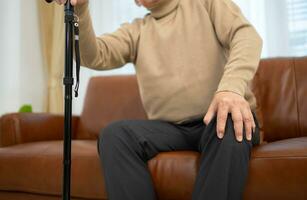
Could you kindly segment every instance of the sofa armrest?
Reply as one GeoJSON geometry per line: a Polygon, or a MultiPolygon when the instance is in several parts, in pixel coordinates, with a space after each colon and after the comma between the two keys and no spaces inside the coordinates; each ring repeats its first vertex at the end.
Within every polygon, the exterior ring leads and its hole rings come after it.
{"type": "MultiPolygon", "coordinates": [[[[57,140],[62,140],[64,133],[64,116],[60,115],[56,115],[44,113],[14,113],[5,115],[0,118],[0,146],[9,146],[17,144],[32,142],[40,141],[57,140]]],[[[74,138],[76,134],[76,129],[79,121],[79,117],[73,117],[72,122],[72,138],[74,138]]]]}

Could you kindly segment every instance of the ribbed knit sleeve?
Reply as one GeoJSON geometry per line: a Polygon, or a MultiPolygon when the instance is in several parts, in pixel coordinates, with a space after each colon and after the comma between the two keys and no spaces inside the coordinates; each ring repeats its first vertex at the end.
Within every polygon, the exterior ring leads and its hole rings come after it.
{"type": "Polygon", "coordinates": [[[121,26],[118,30],[114,32],[109,34],[105,34],[98,37],[95,35],[90,14],[88,7],[88,3],[76,7],[76,13],[79,17],[80,37],[80,43],[81,65],[91,68],[99,70],[104,70],[116,68],[120,67],[130,62],[134,62],[136,58],[137,49],[137,44],[139,36],[140,28],[142,21],[141,19],[137,19],[130,23],[126,23],[121,26]]]}
{"type": "Polygon", "coordinates": [[[257,69],[260,59],[262,47],[262,39],[251,24],[246,19],[241,12],[238,6],[230,0],[202,0],[208,13],[220,42],[228,51],[229,55],[227,63],[224,69],[223,75],[216,92],[225,91],[229,91],[234,92],[242,96],[244,96],[248,82],[252,80],[257,69]]]}

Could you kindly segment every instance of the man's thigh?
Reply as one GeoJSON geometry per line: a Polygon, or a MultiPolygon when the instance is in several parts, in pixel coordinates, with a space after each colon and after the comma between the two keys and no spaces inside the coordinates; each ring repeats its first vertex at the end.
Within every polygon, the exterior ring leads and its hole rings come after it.
{"type": "MultiPolygon", "coordinates": [[[[146,160],[148,160],[152,158],[160,152],[163,152],[179,150],[190,150],[192,149],[191,145],[188,141],[188,135],[180,129],[174,124],[165,121],[159,120],[120,120],[111,123],[105,128],[101,131],[100,140],[112,137],[121,138],[122,142],[124,140],[128,144],[136,143],[139,147],[140,145],[146,160]]],[[[115,140],[110,140],[111,142],[115,140]]]]}

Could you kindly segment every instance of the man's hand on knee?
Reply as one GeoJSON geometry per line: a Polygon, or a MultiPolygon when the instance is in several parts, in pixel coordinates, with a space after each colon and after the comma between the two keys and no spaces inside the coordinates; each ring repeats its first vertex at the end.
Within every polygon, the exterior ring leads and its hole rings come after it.
{"type": "Polygon", "coordinates": [[[204,118],[204,124],[208,124],[217,112],[217,125],[216,129],[217,135],[221,140],[224,137],[225,129],[228,113],[231,113],[232,119],[233,121],[236,138],[240,143],[243,139],[243,127],[245,127],[245,131],[247,140],[252,140],[252,130],[255,130],[256,125],[255,124],[252,112],[248,103],[243,97],[233,92],[224,91],[216,93],[214,97],[204,118]]]}

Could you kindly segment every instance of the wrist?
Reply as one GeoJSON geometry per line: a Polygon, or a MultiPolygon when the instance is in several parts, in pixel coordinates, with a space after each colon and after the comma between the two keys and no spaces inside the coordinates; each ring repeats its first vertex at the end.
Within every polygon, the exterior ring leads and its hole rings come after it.
{"type": "Polygon", "coordinates": [[[238,95],[242,97],[245,97],[243,95],[235,91],[227,90],[219,90],[215,92],[215,94],[224,93],[222,92],[226,93],[230,93],[238,95]]]}

